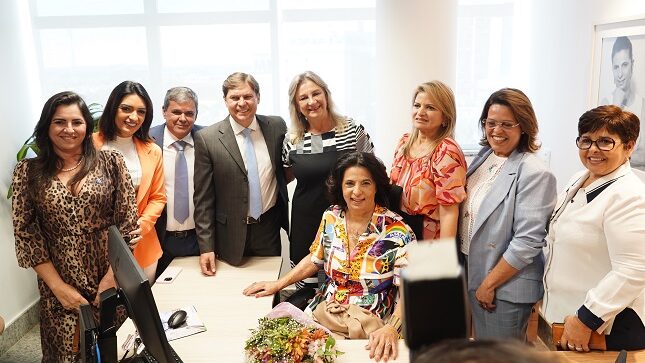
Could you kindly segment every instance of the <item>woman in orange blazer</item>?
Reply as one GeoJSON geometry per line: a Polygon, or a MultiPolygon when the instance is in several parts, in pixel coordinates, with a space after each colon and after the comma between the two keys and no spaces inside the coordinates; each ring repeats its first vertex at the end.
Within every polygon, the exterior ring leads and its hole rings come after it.
{"type": "Polygon", "coordinates": [[[162,250],[154,226],[166,203],[166,197],[164,183],[162,150],[149,138],[148,132],[151,125],[153,112],[151,99],[143,86],[137,82],[125,81],[114,88],[107,101],[99,125],[99,131],[93,135],[94,143],[97,149],[111,149],[120,151],[123,155],[137,193],[138,220],[141,236],[141,240],[132,252],[152,284],[154,280],[157,262],[162,254],[162,250]]]}

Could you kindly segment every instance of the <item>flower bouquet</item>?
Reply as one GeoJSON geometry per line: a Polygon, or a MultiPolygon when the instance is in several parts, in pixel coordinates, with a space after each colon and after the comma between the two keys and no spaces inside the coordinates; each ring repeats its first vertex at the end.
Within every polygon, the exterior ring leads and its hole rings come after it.
{"type": "Polygon", "coordinates": [[[293,309],[285,303],[281,303],[266,317],[259,319],[259,326],[251,331],[251,337],[244,343],[248,362],[257,363],[311,363],[332,363],[336,356],[344,353],[335,349],[335,340],[327,329],[317,324],[297,308],[293,309]]]}

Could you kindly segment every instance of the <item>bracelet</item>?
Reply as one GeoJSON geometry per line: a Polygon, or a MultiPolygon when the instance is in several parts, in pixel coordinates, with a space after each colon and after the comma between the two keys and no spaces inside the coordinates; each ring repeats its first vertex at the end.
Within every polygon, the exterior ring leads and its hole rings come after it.
{"type": "Polygon", "coordinates": [[[388,325],[392,326],[399,334],[401,331],[402,327],[402,323],[401,319],[393,314],[385,321],[386,326],[387,325],[388,325]]]}

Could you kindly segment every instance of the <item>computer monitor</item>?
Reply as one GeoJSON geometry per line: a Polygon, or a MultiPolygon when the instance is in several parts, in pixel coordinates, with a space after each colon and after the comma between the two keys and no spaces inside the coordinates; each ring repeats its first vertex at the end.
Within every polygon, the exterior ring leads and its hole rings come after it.
{"type": "Polygon", "coordinates": [[[118,229],[114,226],[109,226],[108,251],[110,261],[118,287],[119,298],[124,298],[129,317],[133,320],[142,341],[147,351],[151,355],[160,363],[174,363],[180,361],[168,343],[160,318],[158,310],[147,278],[135,259],[129,247],[124,240],[118,229]]]}

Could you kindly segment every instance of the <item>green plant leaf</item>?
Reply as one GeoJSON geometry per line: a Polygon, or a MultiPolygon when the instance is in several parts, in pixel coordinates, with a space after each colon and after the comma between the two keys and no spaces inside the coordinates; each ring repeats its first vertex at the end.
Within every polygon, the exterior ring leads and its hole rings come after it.
{"type": "Polygon", "coordinates": [[[102,105],[98,103],[92,103],[87,106],[90,112],[90,113],[94,122],[94,128],[93,132],[97,132],[99,129],[99,124],[100,118],[102,115],[104,109],[103,105],[102,105]]]}

